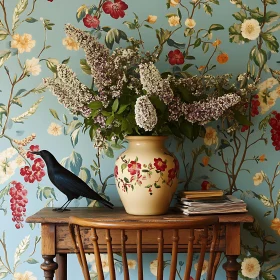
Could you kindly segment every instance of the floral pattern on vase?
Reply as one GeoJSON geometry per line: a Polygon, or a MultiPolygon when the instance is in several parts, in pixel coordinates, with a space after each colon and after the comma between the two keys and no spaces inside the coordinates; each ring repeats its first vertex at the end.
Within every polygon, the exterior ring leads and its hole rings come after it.
{"type": "Polygon", "coordinates": [[[129,145],[128,149],[118,157],[114,170],[115,180],[120,197],[127,213],[137,215],[156,215],[165,213],[167,211],[178,183],[179,167],[178,160],[170,153],[165,149],[164,144],[166,137],[154,136],[132,136],[127,138],[129,145]]]}

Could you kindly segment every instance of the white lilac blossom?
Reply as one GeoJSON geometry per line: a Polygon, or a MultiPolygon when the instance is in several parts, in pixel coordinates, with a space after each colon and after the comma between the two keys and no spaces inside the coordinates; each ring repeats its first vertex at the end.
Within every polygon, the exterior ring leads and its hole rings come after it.
{"type": "Polygon", "coordinates": [[[155,126],[156,126],[157,122],[157,115],[156,110],[151,102],[148,97],[149,96],[140,96],[139,98],[138,96],[135,106],[135,116],[136,124],[140,127],[144,129],[146,131],[152,131],[155,126]]]}
{"type": "Polygon", "coordinates": [[[63,104],[67,108],[74,114],[80,114],[86,117],[90,115],[91,111],[87,105],[91,102],[95,100],[92,94],[89,89],[78,80],[75,74],[68,66],[64,64],[57,65],[57,78],[54,79],[50,78],[46,78],[43,80],[45,85],[53,92],[53,94],[57,96],[59,102],[63,104]]]}
{"type": "Polygon", "coordinates": [[[162,79],[160,74],[158,70],[155,65],[151,62],[142,64],[139,65],[140,75],[140,80],[144,90],[146,90],[148,96],[155,95],[159,97],[167,106],[172,99],[174,94],[171,88],[168,80],[166,80],[162,79]]]}
{"type": "Polygon", "coordinates": [[[192,123],[198,122],[201,126],[212,120],[218,120],[223,114],[226,110],[240,102],[241,98],[236,94],[227,94],[220,97],[214,98],[209,98],[204,101],[200,101],[189,104],[184,103],[183,106],[182,111],[185,119],[192,123]]]}
{"type": "Polygon", "coordinates": [[[84,49],[86,56],[87,62],[91,69],[92,76],[94,77],[94,82],[97,89],[100,94],[110,95],[114,98],[118,98],[121,94],[125,83],[127,82],[127,78],[124,73],[128,65],[129,65],[138,59],[139,54],[137,50],[123,49],[118,49],[113,52],[111,57],[109,53],[109,49],[99,42],[87,32],[85,32],[69,24],[68,23],[65,27],[66,34],[74,39],[79,43],[80,47],[84,49]]]}

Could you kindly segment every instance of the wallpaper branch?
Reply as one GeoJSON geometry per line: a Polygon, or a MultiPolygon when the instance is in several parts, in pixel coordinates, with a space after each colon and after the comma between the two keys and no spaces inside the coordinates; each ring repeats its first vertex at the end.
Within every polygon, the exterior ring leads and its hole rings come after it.
{"type": "MultiPolygon", "coordinates": [[[[120,123],[119,133],[131,130],[123,115],[127,107],[120,108],[118,104],[99,115],[93,114],[95,103],[87,102],[90,106],[82,107],[78,102],[53,96],[46,81],[59,80],[59,69],[69,69],[87,91],[96,92],[100,82],[93,76],[93,70],[76,37],[65,33],[66,23],[95,38],[109,50],[110,59],[116,58],[123,50],[138,50],[149,61],[152,57],[165,80],[169,76],[188,78],[188,90],[176,87],[187,103],[196,102],[205,91],[221,96],[231,93],[237,94],[241,101],[225,112],[221,120],[199,124],[190,122],[172,122],[172,135],[167,144],[180,161],[180,189],[222,189],[244,199],[248,205],[249,212],[255,217],[254,225],[245,224],[242,233],[242,254],[238,260],[241,264],[240,279],[280,279],[280,219],[279,215],[280,193],[279,183],[280,119],[279,103],[280,91],[279,49],[280,5],[277,0],[169,0],[165,1],[101,0],[70,1],[64,0],[0,0],[0,222],[0,279],[33,280],[42,279],[40,248],[40,229],[37,224],[25,224],[25,218],[43,207],[61,205],[66,198],[56,190],[47,178],[45,162],[30,152],[46,149],[51,151],[60,161],[62,165],[77,175],[102,196],[117,205],[121,204],[114,181],[114,161],[127,145],[123,137],[110,139],[110,124],[120,123]],[[108,134],[96,129],[104,121],[108,134]],[[77,108],[68,109],[67,104],[71,101],[77,108]],[[91,111],[89,116],[84,116],[79,110],[91,111]]],[[[157,264],[156,255],[147,255],[145,259],[145,279],[155,279],[157,264]]],[[[75,206],[100,207],[98,202],[80,198],[70,205],[75,206]]],[[[73,257],[70,268],[73,279],[82,279],[78,264],[73,257]]],[[[136,256],[131,255],[129,261],[131,279],[137,279],[136,256]]],[[[175,102],[170,112],[176,121],[184,116],[175,102]]],[[[90,254],[88,258],[92,279],[96,279],[96,268],[94,259],[90,254]]],[[[185,258],[183,254],[178,261],[177,276],[181,280],[185,258]]],[[[116,254],[115,259],[118,275],[122,277],[122,259],[116,254]]],[[[222,264],[225,260],[222,255],[216,279],[225,279],[222,264]]],[[[102,258],[104,272],[108,272],[108,259],[105,253],[102,258]]],[[[165,272],[168,273],[171,255],[165,254],[165,272]]],[[[206,261],[201,279],[205,279],[206,261]]],[[[175,78],[168,83],[177,84],[175,78]]],[[[135,81],[133,89],[140,85],[135,81]]]]}

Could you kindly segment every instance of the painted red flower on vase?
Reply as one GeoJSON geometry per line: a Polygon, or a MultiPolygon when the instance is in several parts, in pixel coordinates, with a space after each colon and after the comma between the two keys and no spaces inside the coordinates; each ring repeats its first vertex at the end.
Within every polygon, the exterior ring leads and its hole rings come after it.
{"type": "Polygon", "coordinates": [[[175,163],[175,169],[177,173],[179,170],[179,163],[177,159],[175,158],[173,161],[174,165],[175,163]]]}
{"type": "Polygon", "coordinates": [[[161,171],[165,171],[166,167],[167,169],[166,160],[164,161],[160,158],[154,158],[154,166],[155,166],[157,170],[161,171]]]}
{"type": "Polygon", "coordinates": [[[176,170],[177,169],[173,168],[169,170],[168,171],[168,176],[169,182],[172,180],[176,177],[176,170]]]}
{"type": "Polygon", "coordinates": [[[140,174],[141,166],[141,164],[135,161],[131,161],[128,165],[128,170],[131,175],[140,174]]]}
{"type": "Polygon", "coordinates": [[[110,14],[111,17],[115,19],[122,18],[125,16],[125,12],[124,12],[128,7],[128,5],[124,2],[121,0],[114,0],[114,3],[110,1],[106,1],[102,6],[103,9],[106,14],[110,14]]]}
{"type": "Polygon", "coordinates": [[[86,27],[91,28],[96,28],[98,27],[100,23],[99,19],[95,16],[93,16],[89,14],[88,14],[83,18],[83,22],[86,27]]]}
{"type": "Polygon", "coordinates": [[[117,177],[118,175],[118,168],[117,164],[114,168],[114,176],[117,177]]]}
{"type": "Polygon", "coordinates": [[[170,64],[173,65],[177,65],[175,64],[179,65],[184,63],[184,56],[182,52],[180,50],[176,49],[177,50],[171,51],[168,53],[168,59],[170,64]]]}

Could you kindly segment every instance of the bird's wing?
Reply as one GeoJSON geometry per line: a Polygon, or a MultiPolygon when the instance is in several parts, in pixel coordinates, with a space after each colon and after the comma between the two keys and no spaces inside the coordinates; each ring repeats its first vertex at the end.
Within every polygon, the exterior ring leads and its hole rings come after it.
{"type": "Polygon", "coordinates": [[[84,181],[74,174],[61,166],[62,167],[57,170],[55,170],[53,177],[53,182],[61,191],[67,195],[69,194],[75,198],[77,198],[81,196],[96,200],[104,200],[101,196],[89,187],[84,181]]]}

